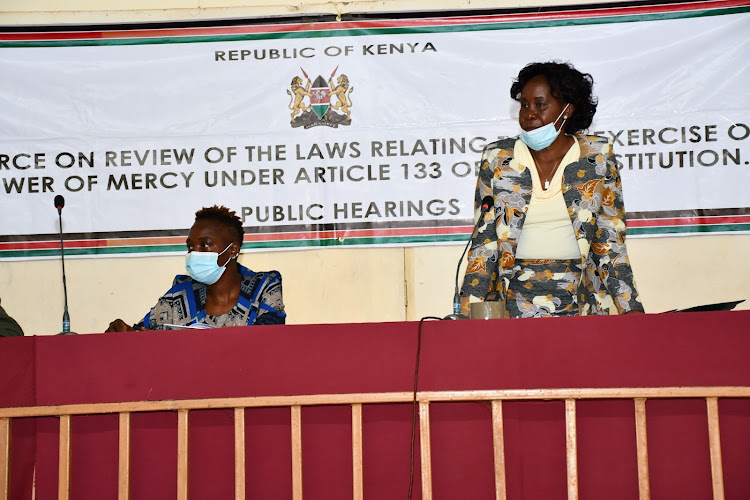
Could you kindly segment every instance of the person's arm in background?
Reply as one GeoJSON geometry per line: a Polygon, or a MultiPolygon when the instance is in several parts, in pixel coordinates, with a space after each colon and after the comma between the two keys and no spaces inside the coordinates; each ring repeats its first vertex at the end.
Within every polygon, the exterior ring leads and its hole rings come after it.
{"type": "Polygon", "coordinates": [[[23,331],[19,324],[11,317],[8,315],[0,304],[0,337],[20,336],[24,335],[23,331]]]}

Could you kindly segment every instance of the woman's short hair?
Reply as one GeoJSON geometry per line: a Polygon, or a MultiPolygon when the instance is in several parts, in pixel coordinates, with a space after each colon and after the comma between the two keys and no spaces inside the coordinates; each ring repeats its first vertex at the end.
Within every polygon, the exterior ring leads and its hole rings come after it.
{"type": "Polygon", "coordinates": [[[592,95],[593,87],[593,77],[587,73],[582,73],[566,62],[549,61],[529,64],[521,70],[510,88],[510,95],[514,100],[519,101],[521,92],[525,85],[533,78],[539,75],[545,76],[550,87],[553,96],[576,107],[566,124],[566,131],[570,133],[577,133],[588,129],[592,122],[598,103],[598,99],[592,95]]]}
{"type": "Polygon", "coordinates": [[[195,221],[206,219],[210,219],[225,225],[230,232],[234,240],[241,248],[244,237],[244,231],[241,220],[236,214],[237,213],[223,206],[214,205],[210,207],[205,207],[197,211],[195,215],[195,221]]]}

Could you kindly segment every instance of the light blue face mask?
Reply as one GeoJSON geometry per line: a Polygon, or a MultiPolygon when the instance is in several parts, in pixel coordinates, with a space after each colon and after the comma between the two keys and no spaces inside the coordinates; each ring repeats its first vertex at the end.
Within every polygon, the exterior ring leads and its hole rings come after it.
{"type": "Polygon", "coordinates": [[[223,274],[231,258],[227,260],[224,266],[218,266],[218,257],[228,250],[231,245],[231,242],[221,253],[211,252],[203,252],[191,251],[186,254],[186,269],[191,278],[201,283],[208,285],[216,283],[223,274]]]}
{"type": "Polygon", "coordinates": [[[554,124],[556,123],[568,107],[567,103],[554,122],[548,124],[530,131],[528,132],[522,131],[519,137],[528,147],[535,151],[539,151],[549,146],[558,136],[567,118],[564,119],[559,130],[555,128],[554,124]]]}

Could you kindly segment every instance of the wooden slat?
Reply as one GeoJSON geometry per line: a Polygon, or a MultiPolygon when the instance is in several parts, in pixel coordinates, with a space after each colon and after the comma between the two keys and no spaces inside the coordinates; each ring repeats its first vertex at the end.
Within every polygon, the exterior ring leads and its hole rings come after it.
{"type": "Polygon", "coordinates": [[[130,413],[124,412],[119,414],[119,457],[118,480],[118,500],[129,500],[130,491],[129,487],[130,483],[130,453],[131,447],[130,432],[131,428],[130,423],[130,413]]]}
{"type": "Polygon", "coordinates": [[[430,432],[429,402],[421,401],[419,405],[420,439],[421,461],[421,478],[422,500],[432,500],[431,459],[430,432]]]}
{"type": "Polygon", "coordinates": [[[0,500],[9,500],[10,476],[10,457],[11,435],[11,418],[0,418],[0,500]]]}
{"type": "Polygon", "coordinates": [[[292,486],[293,500],[302,500],[303,496],[302,483],[303,479],[302,460],[302,446],[301,423],[301,408],[298,404],[291,407],[291,426],[292,448],[292,486]]]}
{"type": "Polygon", "coordinates": [[[506,500],[507,496],[505,467],[504,444],[504,432],[502,408],[502,401],[498,400],[493,400],[492,405],[493,440],[496,500],[506,500]]]}
{"type": "Polygon", "coordinates": [[[363,500],[363,450],[362,427],[362,404],[351,404],[352,412],[352,448],[353,470],[353,500],[363,500]]]}
{"type": "MultiPolygon", "coordinates": [[[[229,409],[239,407],[280,407],[318,405],[339,405],[381,403],[410,403],[413,398],[413,392],[396,392],[392,393],[362,393],[261,397],[202,399],[85,404],[10,408],[0,408],[0,418],[94,414],[133,412],[172,411],[198,409],[229,409]]],[[[670,398],[750,398],[750,386],[721,386],[715,387],[616,388],[544,389],[419,392],[418,401],[442,402],[448,401],[536,400],[670,398]]]]}
{"type": "Polygon", "coordinates": [[[235,500],[245,500],[246,494],[246,454],[245,431],[245,408],[234,408],[235,453],[235,500]]]}
{"type": "Polygon", "coordinates": [[[189,414],[188,410],[178,410],[178,442],[177,465],[177,500],[188,500],[189,483],[189,467],[188,443],[189,420],[189,414]]]}
{"type": "Polygon", "coordinates": [[[640,500],[650,500],[650,485],[649,476],[648,457],[647,436],[645,398],[634,398],[635,410],[636,441],[637,449],[637,463],[639,487],[639,496],[640,500]]]}
{"type": "Polygon", "coordinates": [[[71,449],[71,415],[62,415],[60,419],[59,444],[59,458],[58,481],[58,500],[69,500],[70,496],[70,471],[71,449]]]}
{"type": "Polygon", "coordinates": [[[718,406],[718,400],[714,397],[706,398],[707,404],[708,421],[709,441],[711,464],[713,491],[713,500],[724,500],[723,468],[722,464],[720,434],[718,406]]]}
{"type": "Polygon", "coordinates": [[[577,457],[577,437],[576,414],[576,401],[572,399],[565,400],[566,422],[566,444],[568,500],[578,500],[578,480],[577,457]]]}

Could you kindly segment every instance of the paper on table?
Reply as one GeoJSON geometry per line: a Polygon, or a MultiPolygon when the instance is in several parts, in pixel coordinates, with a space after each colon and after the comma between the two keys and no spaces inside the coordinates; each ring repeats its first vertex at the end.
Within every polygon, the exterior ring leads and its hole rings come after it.
{"type": "Polygon", "coordinates": [[[168,329],[210,329],[215,327],[204,323],[195,323],[188,325],[166,324],[162,325],[168,329]]]}

